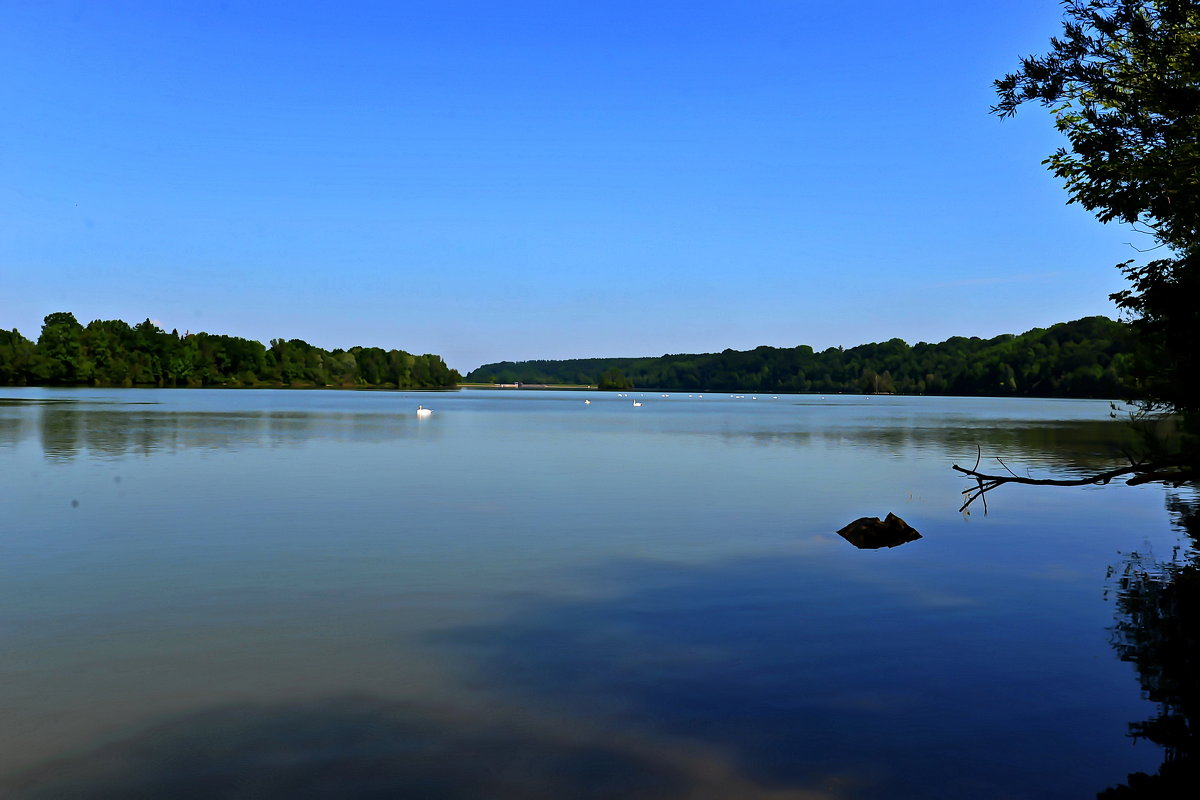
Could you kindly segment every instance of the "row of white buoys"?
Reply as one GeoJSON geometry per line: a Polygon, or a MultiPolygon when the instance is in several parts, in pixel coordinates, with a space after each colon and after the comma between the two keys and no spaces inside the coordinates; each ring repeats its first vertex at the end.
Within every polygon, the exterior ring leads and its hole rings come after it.
{"type": "MultiPolygon", "coordinates": [[[[416,413],[419,418],[427,418],[433,415],[432,409],[426,408],[419,404],[416,413]]],[[[640,407],[644,404],[638,400],[632,400],[633,407],[640,407]]],[[[744,399],[745,395],[730,395],[731,398],[744,399]]],[[[629,397],[629,393],[618,393],[616,397],[629,397]]],[[[589,399],[584,399],[584,405],[591,405],[592,401],[589,399]]],[[[660,395],[665,398],[670,398],[669,393],[660,395]]],[[[703,395],[697,395],[698,399],[703,399],[703,395]]],[[[750,399],[757,400],[757,396],[754,396],[750,399]]],[[[775,395],[772,399],[779,399],[775,395]]],[[[694,395],[688,395],[690,399],[694,395]]],[[[822,396],[822,400],[826,399],[822,396]]]]}
{"type": "MultiPolygon", "coordinates": [[[[732,395],[732,394],[728,396],[732,399],[745,399],[745,395],[732,395]]],[[[772,400],[779,400],[778,396],[772,396],[772,400]]],[[[759,398],[756,396],[752,396],[751,399],[756,400],[759,398]]],[[[699,395],[700,398],[703,398],[703,395],[699,395]]],[[[688,396],[691,397],[691,395],[688,396]]]]}
{"type": "MultiPolygon", "coordinates": [[[[631,393],[617,393],[616,398],[632,398],[631,393]]],[[[728,398],[735,399],[746,399],[746,395],[738,395],[730,394],[728,398]]],[[[689,394],[687,398],[699,399],[703,399],[704,395],[689,394]]],[[[639,400],[632,400],[633,407],[641,407],[643,403],[639,400]]],[[[666,398],[670,398],[671,394],[663,393],[659,397],[666,398]]],[[[585,399],[583,404],[588,405],[592,404],[590,399],[585,399]]],[[[779,396],[771,396],[770,400],[779,400],[779,396]]],[[[758,400],[759,396],[751,396],[751,400],[758,400]]],[[[638,397],[645,397],[642,393],[638,397]]]]}
{"type": "MultiPolygon", "coordinates": [[[[631,398],[631,394],[627,393],[617,393],[615,397],[622,398],[631,398]]],[[[731,395],[728,396],[732,399],[745,399],[746,395],[731,395]]],[[[705,395],[693,395],[689,394],[688,397],[691,398],[703,399],[705,395]]],[[[634,400],[633,405],[638,408],[642,405],[642,401],[634,400]]],[[[591,405],[591,399],[584,399],[585,405],[591,405]]],[[[670,398],[671,395],[664,393],[660,395],[663,398],[670,398]]],[[[759,400],[758,396],[751,396],[751,400],[759,400]]],[[[771,400],[778,400],[779,396],[772,396],[771,400]]]]}

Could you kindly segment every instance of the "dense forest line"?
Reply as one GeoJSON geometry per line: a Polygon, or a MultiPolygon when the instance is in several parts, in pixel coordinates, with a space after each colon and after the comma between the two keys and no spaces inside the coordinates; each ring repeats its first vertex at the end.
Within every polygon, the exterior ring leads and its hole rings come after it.
{"type": "Polygon", "coordinates": [[[197,387],[315,387],[423,389],[456,387],[461,376],[436,355],[413,355],[400,350],[363,347],[327,351],[297,339],[272,339],[269,345],[243,338],[205,333],[166,332],[148,320],[133,326],[119,320],[96,320],[83,327],[70,312],[48,314],[36,344],[15,331],[0,330],[0,385],[75,385],[197,387]]]}
{"type": "Polygon", "coordinates": [[[1127,325],[1099,315],[1014,335],[1008,334],[989,339],[954,337],[938,344],[922,343],[911,346],[899,339],[847,348],[831,348],[818,353],[808,346],[789,348],[759,347],[750,351],[727,350],[713,354],[685,354],[640,358],[612,358],[502,362],[484,365],[465,376],[468,382],[595,385],[609,390],[637,388],[700,391],[727,391],[851,393],[891,393],[949,395],[1094,397],[1113,398],[1131,394],[1133,357],[1127,325]]]}

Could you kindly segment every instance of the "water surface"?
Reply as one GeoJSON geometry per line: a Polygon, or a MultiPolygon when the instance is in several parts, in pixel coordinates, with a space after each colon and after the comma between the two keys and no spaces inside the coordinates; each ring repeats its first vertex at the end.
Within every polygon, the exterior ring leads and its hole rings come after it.
{"type": "Polygon", "coordinates": [[[1090,796],[1162,761],[1155,747],[1134,745],[1127,726],[1152,714],[1131,666],[1112,649],[1111,572],[1136,552],[1169,554],[1179,542],[1160,487],[1067,489],[1008,486],[991,495],[988,516],[958,514],[964,482],[948,465],[976,461],[1053,476],[1113,464],[1125,435],[1104,402],[1005,399],[644,394],[642,408],[610,393],[469,391],[433,394],[386,392],[0,389],[0,788],[17,797],[626,797],[917,798],[1090,796]],[[899,513],[924,538],[892,550],[858,551],[834,533],[852,518],[899,513]],[[415,417],[417,403],[436,409],[428,420],[415,417]]]}

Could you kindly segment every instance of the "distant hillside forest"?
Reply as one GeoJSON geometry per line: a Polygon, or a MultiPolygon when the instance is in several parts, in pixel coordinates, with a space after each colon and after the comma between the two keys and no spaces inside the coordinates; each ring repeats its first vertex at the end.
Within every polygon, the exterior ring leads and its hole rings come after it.
{"type": "Polygon", "coordinates": [[[441,357],[373,347],[356,347],[327,351],[297,339],[272,339],[268,347],[257,341],[217,334],[165,332],[149,320],[133,326],[118,320],[96,320],[83,327],[70,312],[48,314],[36,344],[15,331],[0,330],[0,385],[78,385],[188,387],[312,387],[416,389],[455,388],[461,376],[447,367],[441,357]]]}
{"type": "Polygon", "coordinates": [[[465,376],[467,382],[595,385],[608,391],[636,388],[699,391],[807,392],[828,393],[889,393],[946,395],[1077,397],[1119,398],[1132,392],[1132,355],[1126,325],[1099,315],[1014,335],[1008,334],[989,339],[954,337],[937,344],[921,343],[911,346],[900,339],[848,348],[831,348],[817,354],[809,345],[790,348],[759,347],[750,351],[727,350],[714,354],[687,354],[640,358],[611,358],[506,362],[484,365],[465,376]]]}

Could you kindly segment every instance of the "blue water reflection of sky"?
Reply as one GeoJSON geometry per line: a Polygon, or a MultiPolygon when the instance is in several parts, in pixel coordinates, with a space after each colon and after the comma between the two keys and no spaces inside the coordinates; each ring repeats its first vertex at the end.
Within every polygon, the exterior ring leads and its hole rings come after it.
{"type": "Polygon", "coordinates": [[[1024,576],[977,574],[931,588],[914,564],[890,566],[901,575],[876,582],[864,575],[833,574],[809,558],[775,558],[690,567],[642,564],[613,567],[633,589],[621,596],[579,602],[531,601],[505,623],[441,634],[438,640],[463,652],[462,662],[477,666],[476,680],[501,692],[518,691],[534,705],[601,718],[617,729],[647,730],[702,743],[730,753],[753,779],[783,785],[802,783],[824,773],[854,776],[886,788],[889,797],[1065,796],[1103,774],[1111,763],[1128,759],[1128,743],[1115,734],[1099,746],[1095,732],[1114,716],[1137,708],[1123,674],[1105,678],[1080,673],[1080,664],[1106,655],[1104,644],[1078,625],[1072,591],[1033,607],[1021,598],[1046,596],[1044,581],[1024,576]],[[1113,691],[1103,705],[1096,702],[1101,688],[1113,691]]]}

